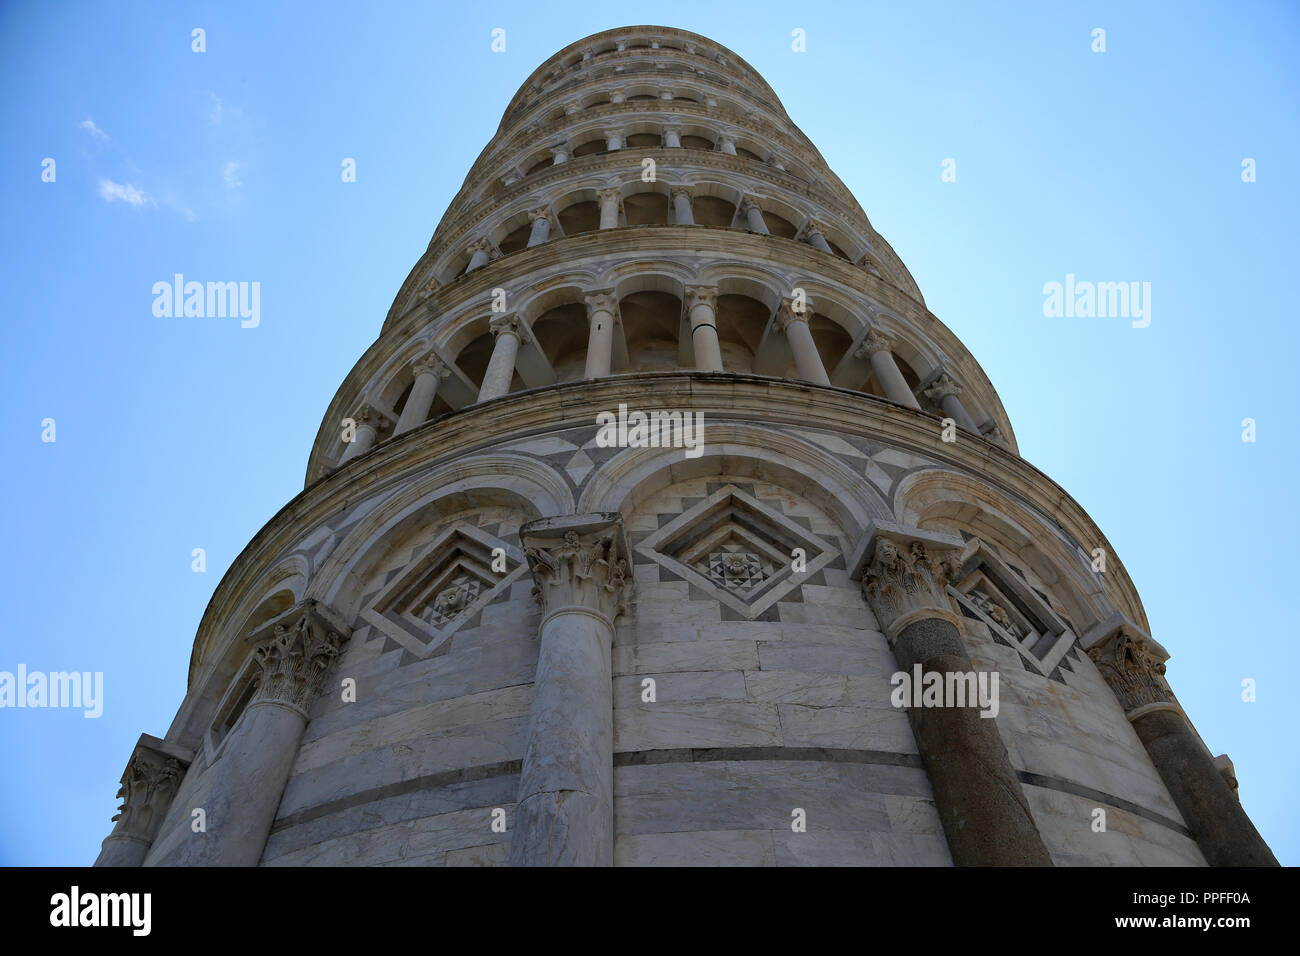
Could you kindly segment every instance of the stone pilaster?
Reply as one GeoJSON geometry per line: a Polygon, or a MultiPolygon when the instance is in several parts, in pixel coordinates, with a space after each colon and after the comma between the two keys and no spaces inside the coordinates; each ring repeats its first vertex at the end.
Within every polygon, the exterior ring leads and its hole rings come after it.
{"type": "Polygon", "coordinates": [[[328,674],[350,633],[337,614],[312,599],[298,605],[274,630],[273,635],[251,651],[257,674],[257,688],[208,773],[215,776],[202,806],[206,819],[206,832],[190,833],[174,862],[178,865],[252,866],[259,862],[314,703],[324,689],[328,674]]]}
{"type": "MultiPolygon", "coordinates": [[[[908,717],[930,781],[954,863],[960,866],[1013,865],[1051,865],[1051,858],[1042,840],[994,719],[981,716],[974,702],[960,708],[945,700],[946,707],[908,707],[908,717]]],[[[963,542],[958,538],[878,522],[869,533],[862,573],[862,591],[894,651],[901,671],[913,679],[919,664],[921,674],[973,673],[974,667],[960,637],[957,617],[945,589],[959,565],[963,542]]]]}
{"type": "Polygon", "coordinates": [[[101,852],[93,865],[101,867],[127,867],[140,866],[157,835],[162,822],[191,761],[191,755],[168,743],[148,735],[142,735],[125,769],[117,796],[122,802],[118,812],[112,819],[116,826],[103,842],[101,852]]]}
{"type": "Polygon", "coordinates": [[[1087,653],[1111,689],[1146,750],[1210,866],[1277,866],[1277,860],[1241,807],[1235,793],[1178,704],[1165,678],[1167,652],[1130,622],[1123,622],[1099,639],[1088,641],[1087,653]]]}
{"type": "Polygon", "coordinates": [[[541,519],[522,526],[520,533],[543,615],[539,631],[540,648],[510,854],[511,865],[613,865],[613,756],[612,647],[615,621],[632,595],[631,571],[621,517],[616,512],[541,519]]]}

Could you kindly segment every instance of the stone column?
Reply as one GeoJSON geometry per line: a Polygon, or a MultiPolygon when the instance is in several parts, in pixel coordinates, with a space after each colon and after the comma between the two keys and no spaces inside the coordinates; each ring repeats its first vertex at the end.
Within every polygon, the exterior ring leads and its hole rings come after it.
{"type": "Polygon", "coordinates": [[[551,226],[548,207],[539,207],[530,211],[531,229],[529,238],[526,247],[531,247],[542,243],[548,240],[551,226]]]}
{"type": "Polygon", "coordinates": [[[723,367],[715,315],[717,292],[715,287],[689,286],[685,289],[692,346],[697,370],[721,371],[723,367]]]}
{"type": "Polygon", "coordinates": [[[682,145],[680,137],[681,129],[677,126],[665,126],[663,129],[664,147],[669,148],[681,148],[682,145]]]}
{"type": "Polygon", "coordinates": [[[734,156],[737,155],[734,137],[730,134],[723,133],[719,137],[717,143],[718,150],[725,154],[734,156]]]}
{"type": "Polygon", "coordinates": [[[783,301],[778,310],[775,320],[778,330],[784,332],[793,352],[799,375],[804,380],[821,385],[830,385],[830,381],[808,325],[809,311],[805,308],[795,310],[793,301],[788,299],[783,301]]]}
{"type": "Polygon", "coordinates": [[[979,434],[977,427],[960,400],[961,387],[945,372],[923,390],[923,395],[940,406],[946,415],[954,420],[958,426],[968,431],[979,434]]]}
{"type": "Polygon", "coordinates": [[[894,344],[893,340],[871,328],[854,354],[856,358],[869,360],[870,364],[888,399],[893,402],[915,409],[920,410],[920,405],[907,383],[896,363],[892,351],[894,344]]]}
{"type": "Polygon", "coordinates": [[[562,143],[552,146],[550,149],[553,159],[553,165],[563,164],[569,160],[570,154],[567,144],[562,143]]]}
{"type": "Polygon", "coordinates": [[[439,381],[449,376],[449,370],[445,364],[435,356],[431,355],[413,365],[414,381],[411,391],[395,427],[394,435],[400,435],[422,424],[427,418],[436,395],[439,381]]]}
{"type": "Polygon", "coordinates": [[[1125,623],[1086,650],[1117,698],[1210,866],[1278,866],[1277,860],[1244,811],[1233,790],[1176,701],[1164,677],[1168,654],[1138,629],[1125,623]]]}
{"type": "Polygon", "coordinates": [[[626,102],[626,92],[621,88],[611,90],[611,104],[620,104],[626,102]]]}
{"type": "Polygon", "coordinates": [[[149,735],[142,735],[127,764],[117,796],[123,801],[118,812],[112,819],[116,824],[110,835],[103,841],[101,851],[93,865],[99,867],[137,867],[141,865],[154,841],[179,786],[191,761],[191,757],[172,745],[149,735]]]}
{"type": "Polygon", "coordinates": [[[291,617],[274,628],[274,635],[252,651],[258,674],[257,689],[208,773],[214,775],[212,786],[202,804],[206,819],[206,832],[190,833],[174,862],[178,865],[253,866],[259,862],[313,706],[324,687],[330,668],[350,633],[337,615],[314,600],[299,603],[291,617]]]}
{"type": "Polygon", "coordinates": [[[516,866],[584,865],[611,866],[613,861],[613,714],[611,661],[614,621],[631,595],[632,585],[622,521],[617,512],[540,519],[526,524],[519,530],[542,609],[539,653],[509,861],[516,866]]]}
{"type": "Polygon", "coordinates": [[[571,101],[565,105],[565,114],[570,116],[575,115],[581,111],[581,106],[579,102],[575,101],[571,101]]]}
{"type": "Polygon", "coordinates": [[[347,446],[339,462],[339,467],[364,454],[374,446],[379,434],[386,426],[386,419],[374,406],[364,402],[353,416],[355,427],[353,439],[347,446]]]}
{"type": "MultiPolygon", "coordinates": [[[[959,866],[1052,865],[994,719],[981,717],[977,704],[965,706],[908,707],[908,717],[928,774],[954,863],[959,866]]],[[[872,527],[861,588],[895,654],[901,671],[915,680],[917,664],[922,674],[973,673],[974,668],[960,636],[958,619],[945,590],[960,561],[961,538],[879,523],[872,527]]]]}
{"type": "Polygon", "coordinates": [[[616,151],[621,149],[623,145],[623,141],[620,130],[612,129],[606,129],[602,134],[605,138],[607,151],[616,151]]]}
{"type": "Polygon", "coordinates": [[[820,226],[814,222],[810,222],[804,226],[803,234],[807,243],[822,251],[833,254],[833,251],[824,236],[820,226]]]}
{"type": "Polygon", "coordinates": [[[671,198],[674,206],[675,220],[675,225],[694,225],[691,191],[685,187],[672,187],[671,192],[671,198]]]}
{"type": "Polygon", "coordinates": [[[598,190],[597,196],[600,210],[599,229],[606,229],[618,228],[619,223],[619,213],[622,206],[621,194],[618,188],[598,190]]]}
{"type": "Polygon", "coordinates": [[[468,248],[471,257],[465,270],[465,274],[471,272],[483,266],[489,261],[490,255],[490,245],[485,239],[479,239],[472,243],[468,248]]]}
{"type": "Polygon", "coordinates": [[[619,302],[612,288],[596,291],[583,297],[588,310],[589,338],[586,357],[585,378],[591,379],[609,376],[611,369],[612,349],[615,318],[619,302]]]}
{"type": "Polygon", "coordinates": [[[492,318],[489,331],[496,337],[494,348],[484,375],[477,401],[482,402],[505,395],[510,389],[515,370],[517,355],[523,336],[521,320],[513,313],[492,318]]]}
{"type": "Polygon", "coordinates": [[[748,229],[752,232],[765,235],[771,234],[763,218],[761,208],[755,200],[747,199],[742,203],[742,211],[747,219],[748,229]]]}

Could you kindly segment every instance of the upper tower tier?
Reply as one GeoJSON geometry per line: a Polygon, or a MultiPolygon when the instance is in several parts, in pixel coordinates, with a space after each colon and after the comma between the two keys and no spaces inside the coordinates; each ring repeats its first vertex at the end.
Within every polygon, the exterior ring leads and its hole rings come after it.
{"type": "Polygon", "coordinates": [[[477,159],[390,309],[380,337],[345,381],[322,424],[308,470],[308,484],[395,435],[466,406],[512,392],[622,374],[697,371],[781,377],[871,394],[895,405],[952,419],[960,428],[1015,451],[1013,433],[991,383],[955,336],[929,312],[909,272],[808,138],[791,122],[774,91],[743,58],[705,37],[666,27],[640,26],[601,32],[564,48],[534,71],[509,104],[497,132],[477,159]],[[344,441],[346,418],[361,425],[360,442],[344,441]]]}

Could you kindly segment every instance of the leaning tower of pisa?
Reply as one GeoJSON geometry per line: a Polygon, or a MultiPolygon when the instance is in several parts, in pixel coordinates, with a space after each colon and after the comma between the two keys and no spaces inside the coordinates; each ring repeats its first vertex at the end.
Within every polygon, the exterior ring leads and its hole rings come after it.
{"type": "Polygon", "coordinates": [[[166,737],[141,736],[122,778],[122,806],[99,865],[1272,864],[1273,857],[1238,804],[1230,761],[1208,752],[1167,683],[1165,649],[1150,632],[1136,589],[1099,529],[1066,492],[1020,457],[1011,422],[976,359],[928,308],[907,269],[756,71],[717,42],[680,30],[642,25],[588,36],[547,59],[519,90],[384,318],[378,337],[336,391],[309,456],[305,488],[254,537],[219,584],[196,634],[185,697],[166,737]]]}

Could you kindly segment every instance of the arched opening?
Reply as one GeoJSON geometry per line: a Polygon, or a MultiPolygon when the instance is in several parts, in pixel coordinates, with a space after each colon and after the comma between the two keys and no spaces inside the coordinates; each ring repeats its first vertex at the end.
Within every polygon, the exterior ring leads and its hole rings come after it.
{"type": "Polygon", "coordinates": [[[769,231],[772,235],[789,239],[794,239],[798,231],[794,225],[783,217],[775,213],[764,210],[762,214],[769,231]]]}
{"type": "Polygon", "coordinates": [[[630,148],[658,148],[661,144],[661,138],[658,134],[650,133],[635,133],[630,135],[626,139],[626,146],[630,148]]]}
{"type": "Polygon", "coordinates": [[[553,157],[546,157],[528,168],[526,175],[530,175],[539,172],[548,167],[553,165],[554,161],[553,157]]]}
{"type": "Polygon", "coordinates": [[[700,149],[712,151],[714,146],[713,142],[703,137],[692,134],[685,134],[680,137],[682,146],[684,148],[700,149]]]}
{"type": "Polygon", "coordinates": [[[654,192],[642,192],[624,198],[623,203],[626,221],[629,226],[644,225],[668,225],[668,196],[654,192]]]}
{"type": "Polygon", "coordinates": [[[600,214],[599,203],[589,200],[575,203],[561,210],[557,216],[560,226],[566,236],[597,230],[599,226],[600,214]]]}
{"type": "Polygon", "coordinates": [[[579,381],[584,377],[588,334],[588,323],[586,305],[576,302],[557,306],[537,317],[532,324],[533,333],[556,374],[557,382],[579,381]]]}
{"type": "Polygon", "coordinates": [[[672,371],[680,368],[678,357],[678,334],[682,311],[682,301],[675,295],[661,291],[645,290],[629,294],[620,301],[620,309],[629,357],[630,371],[672,371]]]}
{"type": "Polygon", "coordinates": [[[589,140],[576,147],[573,151],[572,156],[577,158],[606,151],[606,140],[602,137],[595,139],[589,140]]]}
{"type": "MultiPolygon", "coordinates": [[[[481,385],[495,345],[496,337],[488,331],[469,342],[457,356],[455,360],[458,367],[477,387],[481,385]]],[[[512,392],[522,390],[525,386],[516,370],[508,391],[512,392]]]]}
{"type": "Polygon", "coordinates": [[[693,202],[693,214],[697,225],[725,228],[730,227],[735,218],[736,208],[735,204],[721,197],[704,195],[696,197],[693,202]]]}
{"type": "Polygon", "coordinates": [[[515,229],[498,243],[499,251],[504,255],[524,249],[531,233],[531,223],[527,222],[525,224],[515,229]]]}
{"type": "Polygon", "coordinates": [[[761,157],[747,149],[737,146],[736,149],[736,155],[751,161],[758,162],[762,162],[761,157]]]}
{"type": "Polygon", "coordinates": [[[771,314],[771,309],[761,301],[744,295],[734,294],[718,295],[716,309],[716,318],[723,368],[728,371],[753,372],[754,358],[771,314]]]}

